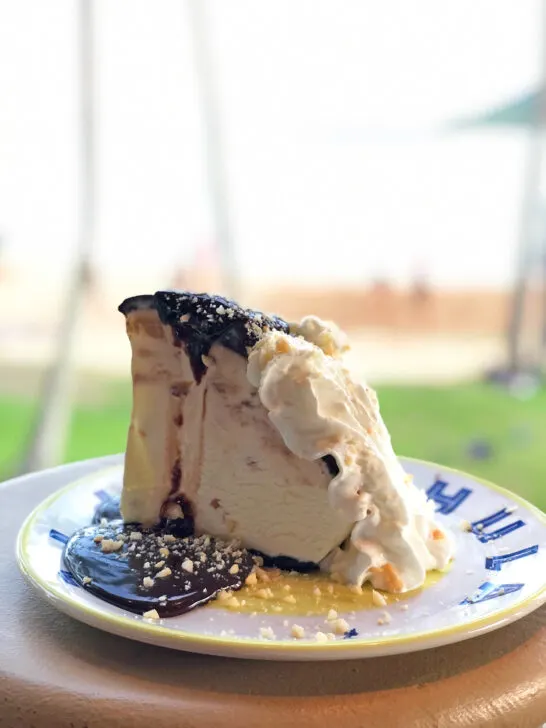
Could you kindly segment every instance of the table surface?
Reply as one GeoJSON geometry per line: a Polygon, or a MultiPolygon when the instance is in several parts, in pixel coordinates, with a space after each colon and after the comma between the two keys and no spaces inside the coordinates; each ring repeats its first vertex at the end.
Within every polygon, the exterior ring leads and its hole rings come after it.
{"type": "Polygon", "coordinates": [[[28,475],[0,486],[0,726],[10,728],[179,728],[223,727],[326,726],[381,728],[476,726],[503,728],[538,728],[546,719],[546,607],[501,630],[458,644],[407,655],[330,663],[257,662],[186,654],[129,641],[89,628],[56,611],[24,582],[17,569],[14,553],[16,536],[23,519],[52,490],[109,463],[108,459],[66,466],[40,475],[28,475]]]}

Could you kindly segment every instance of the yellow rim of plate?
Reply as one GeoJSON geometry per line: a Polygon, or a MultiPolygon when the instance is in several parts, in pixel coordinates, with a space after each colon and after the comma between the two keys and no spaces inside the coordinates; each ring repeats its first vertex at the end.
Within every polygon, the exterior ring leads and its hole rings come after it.
{"type": "MultiPolygon", "coordinates": [[[[491,615],[467,621],[463,624],[401,636],[388,636],[380,639],[352,640],[323,643],[308,641],[265,640],[242,637],[222,637],[202,635],[171,628],[162,624],[152,625],[134,618],[138,615],[120,616],[105,613],[101,610],[99,598],[97,608],[73,599],[54,582],[44,581],[33,568],[28,558],[27,543],[36,520],[56,501],[66,493],[88,481],[120,468],[120,464],[104,468],[68,484],[47,498],[31,512],[21,527],[17,541],[17,557],[20,568],[31,581],[49,595],[71,605],[92,618],[94,623],[103,625],[106,632],[109,626],[121,626],[142,637],[149,637],[148,642],[153,642],[158,633],[190,649],[193,645],[241,648],[248,647],[259,652],[284,650],[302,652],[347,652],[372,650],[380,647],[416,644],[420,642],[424,650],[428,643],[447,636],[451,637],[459,633],[466,632],[468,636],[474,636],[511,621],[532,611],[546,601],[546,583],[537,591],[524,600],[491,615]]],[[[523,498],[502,487],[483,479],[458,470],[424,460],[400,456],[400,459],[434,468],[441,472],[449,472],[472,480],[520,504],[533,514],[542,525],[546,528],[546,514],[523,498]]]]}

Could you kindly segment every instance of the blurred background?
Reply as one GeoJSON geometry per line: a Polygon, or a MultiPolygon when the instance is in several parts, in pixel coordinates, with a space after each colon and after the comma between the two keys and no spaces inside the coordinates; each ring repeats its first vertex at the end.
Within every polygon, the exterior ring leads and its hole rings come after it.
{"type": "Polygon", "coordinates": [[[400,0],[290,0],[116,0],[0,0],[0,458],[1,477],[63,462],[123,451],[131,403],[128,342],[117,306],[125,297],[169,287],[220,292],[292,320],[310,312],[338,322],[352,336],[351,366],[378,389],[383,412],[397,452],[468,470],[502,484],[546,509],[546,396],[542,376],[546,346],[546,183],[543,172],[545,13],[543,2],[400,0]]]}

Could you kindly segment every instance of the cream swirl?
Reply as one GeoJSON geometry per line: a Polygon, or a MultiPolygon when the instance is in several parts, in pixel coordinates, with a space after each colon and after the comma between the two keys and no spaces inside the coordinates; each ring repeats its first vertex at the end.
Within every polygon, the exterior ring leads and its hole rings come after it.
{"type": "Polygon", "coordinates": [[[422,586],[428,570],[445,567],[453,555],[453,543],[448,533],[435,522],[432,505],[404,471],[393,450],[389,434],[380,414],[377,397],[373,389],[354,381],[341,356],[346,347],[338,331],[312,316],[290,330],[297,336],[274,331],[265,334],[250,352],[247,373],[250,383],[257,387],[261,401],[288,448],[301,458],[314,461],[326,455],[334,456],[340,472],[329,484],[328,495],[330,505],[347,520],[350,538],[344,546],[333,550],[322,562],[321,567],[353,583],[360,584],[369,579],[375,587],[395,591],[406,591],[422,586]]]}

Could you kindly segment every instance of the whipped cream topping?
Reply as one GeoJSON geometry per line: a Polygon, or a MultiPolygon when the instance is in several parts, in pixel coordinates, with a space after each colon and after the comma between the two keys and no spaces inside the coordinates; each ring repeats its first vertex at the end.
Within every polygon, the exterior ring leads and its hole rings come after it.
{"type": "Polygon", "coordinates": [[[300,458],[313,461],[330,454],[336,460],[340,473],[329,483],[327,496],[332,509],[347,521],[350,537],[342,546],[332,550],[320,566],[348,582],[360,585],[368,579],[375,588],[400,592],[417,588],[423,584],[428,570],[445,568],[453,554],[453,543],[448,533],[435,522],[433,505],[405,473],[394,452],[389,434],[380,414],[377,397],[373,389],[354,381],[341,356],[348,346],[340,331],[314,317],[309,317],[291,328],[292,336],[276,331],[267,332],[250,352],[247,370],[248,381],[257,388],[262,403],[288,448],[300,458]]]}

